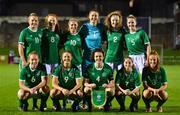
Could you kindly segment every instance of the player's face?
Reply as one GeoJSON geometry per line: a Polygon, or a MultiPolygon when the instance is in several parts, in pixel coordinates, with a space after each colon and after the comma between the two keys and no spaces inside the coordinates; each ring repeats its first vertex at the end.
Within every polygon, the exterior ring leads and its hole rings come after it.
{"type": "Polygon", "coordinates": [[[110,19],[111,25],[114,29],[115,28],[118,27],[120,18],[119,17],[118,15],[112,15],[110,19]]]}
{"type": "Polygon", "coordinates": [[[78,23],[75,21],[70,21],[68,25],[69,26],[69,30],[71,34],[76,34],[77,33],[78,23]]]}
{"type": "Polygon", "coordinates": [[[149,64],[152,69],[155,68],[156,68],[158,61],[158,59],[156,55],[150,55],[148,60],[149,62],[149,64]]]}
{"type": "Polygon", "coordinates": [[[128,73],[129,72],[132,71],[133,65],[133,63],[131,59],[127,58],[124,60],[124,67],[128,73]]]}
{"type": "Polygon", "coordinates": [[[49,16],[48,19],[49,24],[53,27],[55,27],[56,23],[57,25],[57,21],[56,17],[52,16],[49,16]]]}
{"type": "Polygon", "coordinates": [[[31,56],[30,54],[29,61],[31,69],[33,69],[37,68],[39,61],[38,55],[34,54],[32,54],[31,56]]]}
{"type": "Polygon", "coordinates": [[[34,29],[38,28],[39,24],[39,21],[37,16],[30,16],[28,20],[29,26],[30,28],[34,29]]]}
{"type": "Polygon", "coordinates": [[[94,57],[94,59],[96,63],[101,63],[99,64],[103,63],[104,56],[103,56],[102,52],[95,52],[94,57]]]}
{"type": "Polygon", "coordinates": [[[99,17],[99,13],[94,11],[91,11],[89,15],[89,19],[91,24],[96,25],[98,22],[99,17]]]}
{"type": "Polygon", "coordinates": [[[127,25],[129,29],[129,30],[134,31],[136,30],[136,20],[133,18],[128,18],[127,21],[127,25]]]}
{"type": "Polygon", "coordinates": [[[70,67],[71,65],[72,56],[69,52],[65,52],[64,54],[63,52],[62,58],[62,62],[64,67],[70,67]]]}

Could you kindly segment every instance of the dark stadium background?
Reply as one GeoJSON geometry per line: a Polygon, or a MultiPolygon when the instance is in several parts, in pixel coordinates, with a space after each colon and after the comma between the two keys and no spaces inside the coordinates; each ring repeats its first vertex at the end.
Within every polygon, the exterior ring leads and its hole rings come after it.
{"type": "MultiPolygon", "coordinates": [[[[89,11],[94,8],[98,9],[101,17],[101,21],[102,23],[105,16],[112,11],[117,10],[121,10],[123,17],[123,25],[126,25],[126,16],[132,14],[138,17],[138,25],[144,29],[148,34],[151,40],[151,44],[156,46],[160,50],[162,50],[162,46],[165,49],[169,49],[176,50],[180,48],[180,0],[0,0],[0,45],[1,51],[12,49],[17,49],[18,38],[21,30],[27,26],[27,17],[31,12],[35,12],[41,17],[40,26],[43,26],[44,18],[48,13],[53,13],[57,14],[60,18],[58,19],[62,29],[66,29],[67,22],[70,17],[76,17],[80,18],[80,25],[86,20],[89,11]],[[133,7],[129,5],[130,1],[133,1],[133,7]]],[[[180,62],[180,56],[169,56],[167,57],[160,52],[161,57],[168,60],[176,60],[171,63],[180,62]]],[[[4,53],[0,52],[0,55],[4,55],[4,53]]]]}

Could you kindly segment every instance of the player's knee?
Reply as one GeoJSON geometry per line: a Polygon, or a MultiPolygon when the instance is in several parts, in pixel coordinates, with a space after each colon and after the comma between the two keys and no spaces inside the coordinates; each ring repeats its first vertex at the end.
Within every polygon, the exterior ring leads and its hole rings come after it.
{"type": "Polygon", "coordinates": [[[115,92],[113,88],[106,88],[107,95],[110,96],[114,96],[115,94],[115,92]]]}
{"type": "Polygon", "coordinates": [[[90,95],[91,93],[91,88],[87,87],[86,88],[85,86],[84,91],[86,95],[90,95]]]}
{"type": "Polygon", "coordinates": [[[24,98],[25,92],[25,91],[21,89],[19,90],[17,95],[19,99],[23,99],[24,98]]]}
{"type": "Polygon", "coordinates": [[[168,96],[168,93],[167,92],[163,90],[164,91],[160,91],[159,94],[162,98],[163,100],[167,100],[168,96]]]}
{"type": "Polygon", "coordinates": [[[47,85],[41,88],[42,93],[49,93],[49,91],[50,91],[48,86],[47,85]]]}
{"type": "Polygon", "coordinates": [[[139,89],[136,93],[135,91],[135,95],[139,97],[140,95],[140,91],[139,89]]]}
{"type": "Polygon", "coordinates": [[[123,95],[123,92],[119,91],[116,90],[115,93],[116,97],[117,96],[123,95]]]}
{"type": "Polygon", "coordinates": [[[148,90],[144,90],[143,93],[144,98],[150,98],[152,95],[152,93],[148,90]]]}
{"type": "Polygon", "coordinates": [[[50,92],[50,97],[53,97],[51,98],[55,97],[56,93],[57,95],[57,90],[55,89],[51,89],[50,92]]]}
{"type": "Polygon", "coordinates": [[[77,92],[78,96],[83,97],[83,94],[81,90],[78,90],[77,92]]]}

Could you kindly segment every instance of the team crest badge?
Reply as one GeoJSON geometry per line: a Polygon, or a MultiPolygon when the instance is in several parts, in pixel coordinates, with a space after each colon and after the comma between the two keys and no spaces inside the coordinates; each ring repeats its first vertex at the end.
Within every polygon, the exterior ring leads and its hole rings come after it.
{"type": "Polygon", "coordinates": [[[93,89],[91,93],[91,98],[92,96],[91,100],[92,104],[96,107],[101,107],[105,105],[107,99],[106,92],[104,87],[100,87],[99,89],[93,89]]]}

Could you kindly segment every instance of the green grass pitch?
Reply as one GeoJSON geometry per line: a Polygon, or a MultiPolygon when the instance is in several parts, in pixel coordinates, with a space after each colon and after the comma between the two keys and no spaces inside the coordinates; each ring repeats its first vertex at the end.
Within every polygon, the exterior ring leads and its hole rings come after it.
{"type": "MultiPolygon", "coordinates": [[[[50,98],[49,98],[47,103],[48,105],[48,112],[35,112],[31,111],[32,106],[31,102],[31,98],[30,100],[29,111],[25,113],[24,112],[20,112],[17,108],[18,106],[17,95],[18,87],[19,89],[18,82],[18,78],[19,74],[18,69],[18,65],[16,65],[0,64],[0,114],[3,115],[10,115],[8,114],[17,115],[25,114],[30,115],[35,115],[33,114],[39,115],[44,114],[48,115],[65,114],[78,114],[76,115],[82,114],[86,115],[89,114],[93,115],[98,114],[118,114],[129,115],[134,114],[132,115],[137,115],[141,114],[142,115],[147,114],[143,111],[145,111],[145,107],[143,102],[142,99],[140,100],[139,105],[139,111],[137,112],[132,113],[127,110],[126,112],[120,113],[118,112],[119,106],[114,98],[113,103],[113,110],[109,112],[106,112],[106,113],[102,111],[96,110],[95,111],[90,113],[88,112],[80,112],[76,113],[70,112],[52,112],[51,110],[52,106],[52,102],[50,98]]],[[[165,103],[163,107],[164,111],[162,114],[168,115],[169,114],[173,115],[180,114],[180,88],[179,84],[180,82],[180,66],[176,65],[177,66],[164,66],[166,70],[168,78],[168,87],[167,92],[168,90],[169,97],[168,101],[165,103]]],[[[160,114],[160,113],[155,112],[156,110],[155,105],[156,107],[156,102],[153,102],[152,104],[154,113],[147,113],[151,115],[160,114]]],[[[127,98],[126,107],[126,109],[128,109],[130,98],[127,98]]]]}

